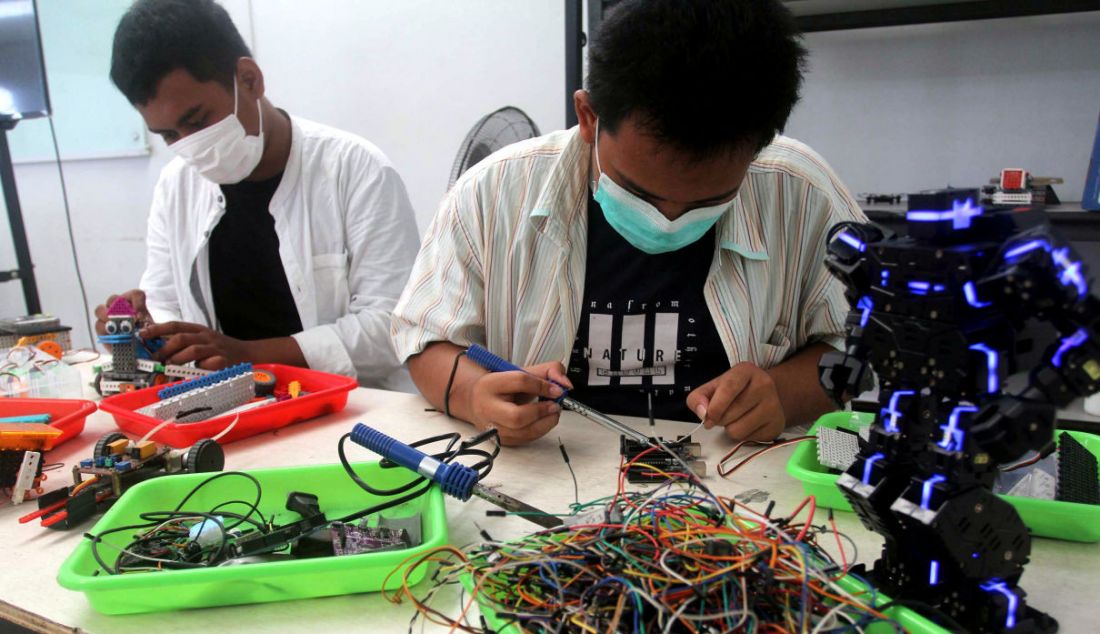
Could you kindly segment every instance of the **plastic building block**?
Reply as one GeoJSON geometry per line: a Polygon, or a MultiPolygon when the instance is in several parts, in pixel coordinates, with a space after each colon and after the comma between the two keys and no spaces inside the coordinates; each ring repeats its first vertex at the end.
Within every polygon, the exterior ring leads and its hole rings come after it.
{"type": "Polygon", "coordinates": [[[162,400],[171,398],[189,391],[213,385],[234,377],[247,373],[252,374],[252,364],[247,362],[183,382],[179,384],[163,388],[157,394],[162,400]]]}
{"type": "Polygon", "coordinates": [[[1096,457],[1078,441],[1067,433],[1061,432],[1059,439],[1057,491],[1055,499],[1062,501],[1089,504],[1100,504],[1100,479],[1098,479],[1098,462],[1096,457]]]}
{"type": "Polygon", "coordinates": [[[819,463],[824,466],[841,471],[847,470],[855,460],[859,449],[858,434],[849,431],[825,427],[820,427],[817,432],[817,451],[819,463]]]}
{"type": "MultiPolygon", "coordinates": [[[[164,420],[174,419],[178,422],[191,422],[207,419],[240,406],[255,397],[255,387],[251,372],[246,372],[235,375],[216,383],[202,385],[188,390],[166,399],[137,410],[141,414],[164,420]]],[[[204,382],[214,375],[195,380],[204,382]]]]}

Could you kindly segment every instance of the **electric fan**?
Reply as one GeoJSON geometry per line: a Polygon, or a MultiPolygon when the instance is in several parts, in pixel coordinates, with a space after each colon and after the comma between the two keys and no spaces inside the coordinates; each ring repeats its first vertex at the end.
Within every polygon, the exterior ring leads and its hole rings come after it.
{"type": "Polygon", "coordinates": [[[533,120],[520,109],[507,105],[483,117],[475,124],[462,143],[451,171],[448,187],[449,189],[466,170],[494,152],[515,142],[539,136],[540,132],[533,120]]]}

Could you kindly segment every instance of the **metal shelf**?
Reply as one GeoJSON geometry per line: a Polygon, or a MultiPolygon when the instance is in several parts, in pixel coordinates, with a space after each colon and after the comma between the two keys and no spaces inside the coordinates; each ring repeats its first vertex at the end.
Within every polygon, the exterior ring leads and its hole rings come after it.
{"type": "Polygon", "coordinates": [[[786,4],[795,13],[798,24],[803,32],[817,32],[977,20],[1070,13],[1100,10],[1100,0],[982,0],[913,3],[912,0],[889,2],[866,0],[790,0],[786,4]]]}

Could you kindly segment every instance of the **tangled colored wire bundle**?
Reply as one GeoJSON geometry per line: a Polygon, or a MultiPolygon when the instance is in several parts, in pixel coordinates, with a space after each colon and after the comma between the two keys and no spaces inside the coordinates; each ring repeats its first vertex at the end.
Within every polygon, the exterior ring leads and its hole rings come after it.
{"type": "Polygon", "coordinates": [[[748,510],[734,512],[736,501],[715,495],[693,476],[681,476],[647,492],[626,492],[621,479],[617,495],[574,507],[576,513],[564,527],[542,531],[508,543],[491,541],[460,549],[446,547],[415,558],[414,567],[432,562],[439,563],[431,588],[420,598],[406,584],[390,598],[394,602],[410,599],[418,610],[410,625],[410,632],[420,617],[465,632],[492,632],[487,621],[475,624],[470,616],[474,602],[496,615],[497,626],[514,625],[513,632],[828,632],[861,631],[874,622],[884,622],[888,630],[904,630],[875,608],[874,590],[849,590],[865,586],[848,571],[841,538],[830,515],[828,525],[814,526],[815,503],[812,497],[801,503],[790,516],[778,518],[748,510]],[[460,582],[470,593],[457,616],[448,616],[431,605],[442,588],[460,582]],[[826,536],[840,548],[841,562],[834,561],[817,543],[826,536]]]}

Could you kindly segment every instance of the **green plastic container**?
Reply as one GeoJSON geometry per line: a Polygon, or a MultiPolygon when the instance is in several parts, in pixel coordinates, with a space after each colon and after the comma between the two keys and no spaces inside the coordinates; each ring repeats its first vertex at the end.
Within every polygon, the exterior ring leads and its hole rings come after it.
{"type": "MultiPolygon", "coordinates": [[[[93,608],[105,614],[128,614],[215,606],[270,602],[383,590],[383,581],[409,557],[446,544],[448,537],[442,493],[434,486],[426,495],[382,513],[387,516],[421,514],[422,542],[418,547],[397,551],[194,569],[111,575],[103,574],[93,558],[89,541],[84,539],[63,564],[58,575],[58,583],[65,588],[84,592],[93,608]]],[[[339,464],[248,471],[261,482],[263,493],[259,509],[280,524],[300,517],[285,509],[287,495],[293,490],[317,494],[321,508],[329,517],[340,517],[387,499],[370,495],[354,484],[339,464]]],[[[141,523],[140,512],[172,509],[194,487],[212,474],[188,474],[169,476],[146,481],[128,490],[94,527],[92,534],[123,525],[141,523]]],[[[203,512],[228,499],[255,499],[254,485],[242,477],[225,477],[202,488],[184,508],[203,512]]],[[[406,469],[381,469],[376,461],[353,465],[357,474],[375,487],[391,488],[409,481],[414,476],[406,469]]],[[[125,545],[133,538],[130,532],[124,531],[104,537],[105,544],[125,545]]],[[[422,581],[427,569],[423,565],[409,577],[410,585],[422,581]]],[[[402,574],[395,571],[385,589],[400,588],[402,574]]],[[[104,558],[113,562],[113,549],[101,543],[98,550],[104,558]]]]}
{"type": "MultiPolygon", "coordinates": [[[[1082,504],[1005,495],[1001,497],[1014,506],[1033,535],[1078,542],[1100,542],[1100,505],[1082,504]]],[[[818,462],[816,440],[798,443],[787,465],[787,473],[801,481],[807,494],[815,496],[817,505],[851,512],[851,506],[836,485],[838,476],[818,462]]],[[[835,412],[822,416],[809,431],[812,436],[820,426],[853,430],[870,424],[875,416],[870,413],[835,412]]],[[[1068,433],[1092,453],[1100,458],[1100,436],[1082,432],[1069,431],[1068,433]]]]}
{"type": "MultiPolygon", "coordinates": [[[[941,627],[912,610],[899,606],[891,606],[883,613],[896,621],[910,634],[950,634],[950,630],[941,627]]],[[[509,619],[500,618],[487,603],[479,601],[477,606],[489,627],[500,634],[520,634],[520,629],[509,619]]],[[[868,586],[855,577],[844,577],[838,581],[838,585],[846,591],[857,596],[861,593],[867,591],[868,586]]],[[[888,623],[878,622],[862,630],[869,634],[896,634],[896,630],[888,623]]],[[[473,592],[474,584],[471,575],[465,574],[460,578],[467,592],[473,592]]],[[[889,597],[883,594],[877,594],[875,602],[876,606],[884,605],[890,601],[889,597]]]]}

